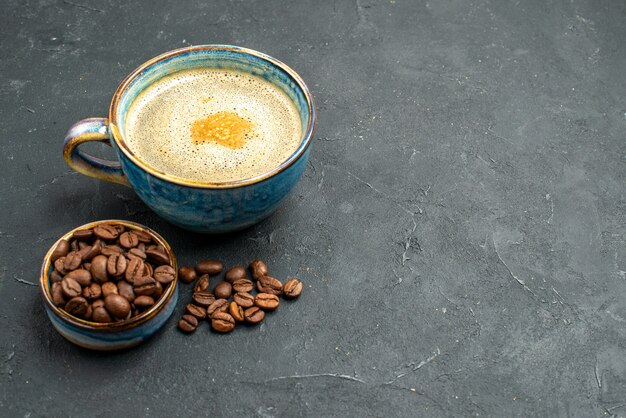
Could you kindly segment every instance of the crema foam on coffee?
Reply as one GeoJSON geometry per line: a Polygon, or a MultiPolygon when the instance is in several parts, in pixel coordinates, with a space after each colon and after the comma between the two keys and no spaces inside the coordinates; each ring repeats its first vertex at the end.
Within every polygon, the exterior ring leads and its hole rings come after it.
{"type": "Polygon", "coordinates": [[[130,105],[125,124],[125,141],[137,158],[159,171],[184,179],[203,182],[226,182],[250,178],[269,171],[284,162],[300,146],[302,129],[298,111],[289,97],[280,89],[262,78],[245,73],[229,70],[196,69],[183,71],[167,76],[146,88],[130,105]]]}

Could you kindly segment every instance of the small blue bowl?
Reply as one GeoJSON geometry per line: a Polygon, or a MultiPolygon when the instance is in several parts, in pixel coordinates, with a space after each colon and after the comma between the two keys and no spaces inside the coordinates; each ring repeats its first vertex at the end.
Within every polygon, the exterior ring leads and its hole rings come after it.
{"type": "Polygon", "coordinates": [[[160,329],[172,315],[178,299],[178,291],[177,284],[178,280],[176,259],[170,246],[159,234],[144,226],[133,222],[120,220],[104,220],[83,225],[68,232],[53,245],[45,256],[41,272],[39,285],[48,317],[57,331],[65,338],[75,344],[88,349],[103,351],[110,351],[131,348],[145,341],[160,329]],[[131,230],[137,230],[146,232],[151,235],[154,241],[164,247],[170,259],[170,263],[176,272],[175,280],[166,287],[161,297],[151,308],[140,314],[127,320],[110,323],[98,323],[84,320],[73,316],[55,306],[52,300],[49,277],[54,265],[51,261],[52,252],[62,240],[70,240],[76,230],[91,229],[100,224],[110,224],[120,224],[131,230]]]}

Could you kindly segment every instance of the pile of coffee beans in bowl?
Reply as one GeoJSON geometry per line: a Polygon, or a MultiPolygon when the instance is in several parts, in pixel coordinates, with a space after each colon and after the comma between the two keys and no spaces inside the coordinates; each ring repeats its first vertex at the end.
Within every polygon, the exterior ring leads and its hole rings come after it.
{"type": "Polygon", "coordinates": [[[76,230],[68,240],[61,240],[52,253],[51,258],[53,269],[49,275],[50,293],[53,304],[74,317],[97,323],[108,323],[127,320],[142,313],[154,305],[176,278],[176,272],[170,261],[169,252],[146,231],[130,229],[119,223],[103,223],[89,229],[76,230]]]}

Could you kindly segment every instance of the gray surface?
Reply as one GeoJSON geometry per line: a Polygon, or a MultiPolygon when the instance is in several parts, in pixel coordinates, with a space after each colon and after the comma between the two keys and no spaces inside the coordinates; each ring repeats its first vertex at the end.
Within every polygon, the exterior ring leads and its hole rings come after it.
{"type": "MultiPolygon", "coordinates": [[[[0,208],[0,416],[83,415],[129,415],[302,416],[436,416],[487,415],[594,416],[626,414],[626,282],[624,157],[626,40],[625,5],[619,1],[433,1],[239,2],[145,2],[146,8],[120,1],[3,1],[0,12],[0,101],[2,153],[0,208]],[[172,48],[201,43],[237,44],[269,53],[296,68],[314,91],[320,113],[317,137],[305,178],[274,217],[241,233],[214,239],[187,233],[157,218],[127,189],[73,174],[61,158],[61,142],[67,127],[81,117],[104,116],[117,83],[142,61],[172,48]],[[35,283],[43,254],[57,237],[78,224],[105,218],[131,219],[153,227],[169,240],[183,265],[211,255],[231,265],[262,256],[280,279],[297,273],[307,285],[301,301],[280,308],[260,329],[239,329],[228,337],[211,334],[206,326],[189,338],[178,333],[173,319],[153,341],[131,351],[111,356],[88,352],[63,341],[46,320],[35,283]]],[[[175,317],[179,315],[191,289],[185,287],[175,317]]]]}

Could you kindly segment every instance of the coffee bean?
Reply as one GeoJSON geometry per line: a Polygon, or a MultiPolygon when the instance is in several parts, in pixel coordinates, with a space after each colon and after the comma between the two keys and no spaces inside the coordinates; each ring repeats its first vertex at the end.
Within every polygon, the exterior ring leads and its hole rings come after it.
{"type": "Polygon", "coordinates": [[[158,267],[154,271],[154,278],[163,285],[166,285],[170,283],[174,280],[176,276],[176,272],[173,267],[167,265],[163,265],[158,267]]]}
{"type": "Polygon", "coordinates": [[[138,237],[139,242],[146,244],[152,242],[152,236],[148,233],[144,231],[140,230],[133,230],[132,233],[138,237]]]}
{"type": "Polygon", "coordinates": [[[63,257],[67,255],[69,251],[70,247],[69,243],[67,241],[63,240],[57,244],[57,245],[51,254],[51,262],[55,263],[54,262],[61,257],[63,257]]]}
{"type": "Polygon", "coordinates": [[[71,278],[75,280],[82,286],[88,286],[91,282],[92,277],[90,272],[88,270],[84,269],[77,269],[68,273],[65,277],[67,277],[71,278]]]}
{"type": "Polygon", "coordinates": [[[61,288],[65,297],[69,299],[76,297],[80,295],[82,291],[80,284],[73,279],[65,276],[61,283],[61,288]]]}
{"type": "Polygon", "coordinates": [[[214,289],[213,293],[215,294],[216,298],[220,298],[227,299],[231,296],[232,290],[232,286],[230,283],[226,282],[220,282],[214,289]]]}
{"type": "MultiPolygon", "coordinates": [[[[78,251],[85,250],[85,248],[89,247],[89,244],[85,242],[81,241],[78,241],[78,251]]],[[[81,254],[82,256],[82,253],[81,254]]]]}
{"type": "Polygon", "coordinates": [[[136,296],[132,285],[125,281],[120,281],[117,283],[118,293],[118,294],[122,296],[126,299],[131,303],[135,302],[136,296]]]}
{"type": "Polygon", "coordinates": [[[244,317],[244,312],[242,307],[240,306],[235,302],[231,302],[229,305],[229,312],[232,317],[238,322],[243,322],[245,318],[244,317]]]}
{"type": "Polygon", "coordinates": [[[131,248],[127,253],[127,257],[130,259],[134,258],[138,258],[144,261],[147,259],[147,256],[143,250],[137,247],[138,248],[131,248]]]}
{"type": "Polygon", "coordinates": [[[193,304],[190,304],[186,305],[186,313],[191,315],[195,317],[200,320],[205,319],[206,317],[206,309],[200,306],[198,306],[193,304]]]}
{"type": "Polygon", "coordinates": [[[115,278],[118,278],[124,274],[126,270],[127,266],[127,260],[125,256],[121,254],[113,255],[109,256],[107,263],[107,270],[108,274],[115,278]]]}
{"type": "Polygon", "coordinates": [[[108,224],[100,224],[93,229],[93,232],[97,237],[106,241],[110,241],[114,240],[118,237],[120,232],[115,226],[108,224]]]}
{"type": "Polygon", "coordinates": [[[59,272],[55,270],[52,270],[51,274],[50,272],[50,283],[57,283],[63,280],[61,279],[63,278],[59,272]]]}
{"type": "Polygon", "coordinates": [[[83,262],[92,260],[97,255],[101,254],[102,248],[102,241],[98,240],[96,240],[92,246],[87,247],[85,247],[89,249],[85,251],[81,251],[82,260],[83,262]]]}
{"type": "Polygon", "coordinates": [[[153,277],[154,270],[152,266],[149,262],[145,262],[144,265],[144,276],[149,276],[153,277]]]}
{"type": "Polygon", "coordinates": [[[92,304],[92,321],[94,322],[103,323],[107,323],[112,322],[112,319],[108,312],[104,306],[104,305],[96,307],[95,308],[92,304]]]}
{"type": "Polygon", "coordinates": [[[93,230],[89,229],[85,229],[87,230],[78,230],[74,232],[72,238],[81,241],[86,241],[93,237],[93,230]]]}
{"type": "MultiPolygon", "coordinates": [[[[137,245],[136,249],[140,251],[145,255],[146,246],[145,243],[141,242],[137,245]]],[[[129,251],[130,253],[130,250],[129,251]]]]}
{"type": "Polygon", "coordinates": [[[63,306],[66,302],[62,289],[61,283],[57,282],[52,285],[51,289],[51,293],[53,304],[58,307],[59,307],[63,306]]]}
{"type": "Polygon", "coordinates": [[[244,292],[237,292],[233,297],[233,299],[236,303],[244,308],[248,308],[253,306],[254,304],[254,296],[248,293],[244,292]]]}
{"type": "Polygon", "coordinates": [[[137,235],[127,231],[127,232],[122,233],[119,238],[119,242],[121,246],[127,249],[129,249],[135,247],[139,244],[139,240],[137,236],[137,235]]]}
{"type": "Polygon", "coordinates": [[[68,254],[65,258],[63,266],[66,271],[71,271],[78,268],[81,264],[82,260],[81,254],[77,251],[73,251],[69,253],[68,254]]]}
{"type": "Polygon", "coordinates": [[[91,283],[90,285],[82,289],[82,296],[88,300],[93,301],[100,298],[102,294],[102,290],[100,285],[97,283],[91,283]]]}
{"type": "Polygon", "coordinates": [[[58,258],[54,263],[54,267],[55,271],[56,271],[63,276],[67,274],[69,271],[64,268],[65,260],[65,256],[58,258]]]}
{"type": "Polygon", "coordinates": [[[234,266],[226,272],[225,276],[225,280],[231,284],[235,281],[241,279],[245,279],[246,277],[246,272],[244,268],[240,266],[234,266]]]}
{"type": "Polygon", "coordinates": [[[276,295],[280,295],[282,292],[282,283],[277,279],[273,277],[269,276],[262,276],[257,281],[257,290],[262,293],[267,293],[276,295]]]}
{"type": "Polygon", "coordinates": [[[107,269],[108,257],[104,255],[98,255],[92,259],[90,270],[93,280],[99,283],[102,283],[108,280],[107,269]]]}
{"type": "Polygon", "coordinates": [[[186,333],[190,333],[194,332],[197,328],[198,324],[198,321],[194,316],[186,314],[188,315],[183,315],[183,317],[179,320],[178,325],[179,329],[183,332],[186,333]]]}
{"type": "Polygon", "coordinates": [[[211,305],[207,307],[207,316],[210,317],[216,312],[225,312],[229,309],[229,304],[228,300],[224,299],[216,299],[211,305]]]}
{"type": "Polygon", "coordinates": [[[253,290],[254,288],[253,282],[247,279],[239,279],[234,282],[232,286],[234,291],[240,293],[247,293],[253,290]]]}
{"type": "Polygon", "coordinates": [[[147,249],[145,252],[148,257],[158,265],[169,264],[170,262],[168,255],[166,254],[164,250],[154,249],[147,249]]]}
{"type": "Polygon", "coordinates": [[[224,266],[220,261],[212,259],[207,259],[202,261],[195,266],[195,269],[198,275],[208,274],[212,276],[220,274],[223,270],[224,266]]]}
{"type": "Polygon", "coordinates": [[[129,283],[134,284],[135,280],[145,275],[145,265],[144,261],[140,258],[134,257],[128,262],[125,273],[125,278],[129,283]]]}
{"type": "Polygon", "coordinates": [[[86,299],[82,297],[78,296],[71,299],[65,304],[64,310],[71,315],[78,317],[83,317],[85,314],[89,305],[86,299]]]}
{"type": "Polygon", "coordinates": [[[194,286],[194,292],[205,291],[209,288],[209,276],[210,275],[206,274],[202,276],[201,276],[198,280],[194,286]]]}
{"type": "Polygon", "coordinates": [[[212,292],[205,291],[199,291],[193,293],[192,298],[195,304],[206,308],[216,301],[216,299],[212,292]]]}
{"type": "Polygon", "coordinates": [[[160,282],[157,281],[156,284],[154,291],[150,294],[148,295],[151,296],[155,299],[159,299],[163,292],[163,287],[160,282]]]}
{"type": "Polygon", "coordinates": [[[106,255],[108,257],[112,255],[118,255],[123,253],[124,251],[122,248],[116,245],[107,245],[102,247],[101,253],[102,255],[106,255]]]}
{"type": "Polygon", "coordinates": [[[246,322],[252,324],[257,324],[264,320],[265,314],[261,309],[255,306],[249,308],[244,311],[244,317],[246,322]]]}
{"type": "Polygon", "coordinates": [[[105,299],[108,296],[112,294],[119,294],[119,290],[116,284],[112,282],[106,282],[101,285],[101,289],[102,295],[105,299]]]}
{"type": "Polygon", "coordinates": [[[180,280],[187,284],[191,283],[196,280],[197,276],[196,272],[194,268],[184,266],[179,268],[178,276],[180,280]]]}
{"type": "Polygon", "coordinates": [[[290,299],[294,299],[300,296],[303,290],[303,285],[300,280],[296,278],[292,278],[287,281],[283,286],[283,297],[290,299]]]}
{"type": "Polygon", "coordinates": [[[104,300],[106,309],[113,318],[117,319],[125,319],[129,315],[131,307],[127,299],[117,294],[111,294],[106,296],[104,300]]]}
{"type": "Polygon", "coordinates": [[[150,296],[154,294],[154,293],[158,288],[158,283],[153,277],[147,276],[142,277],[138,278],[134,281],[134,290],[137,295],[146,295],[150,296]]]}
{"type": "Polygon", "coordinates": [[[83,269],[90,271],[91,263],[89,262],[85,263],[83,263],[82,266],[83,269]]]}
{"type": "Polygon", "coordinates": [[[211,318],[211,325],[213,330],[220,333],[227,333],[232,331],[235,327],[235,321],[233,317],[229,314],[224,312],[215,312],[211,318]]]}
{"type": "Polygon", "coordinates": [[[88,304],[87,307],[85,314],[83,315],[83,319],[90,321],[91,321],[92,316],[93,312],[91,305],[88,304]]]}
{"type": "Polygon", "coordinates": [[[151,297],[146,295],[143,295],[139,296],[134,300],[134,304],[138,309],[142,311],[147,309],[154,305],[155,303],[154,299],[151,297]]]}
{"type": "Polygon", "coordinates": [[[70,251],[78,251],[80,248],[78,242],[79,241],[73,240],[70,243],[70,251]]]}
{"type": "Polygon", "coordinates": [[[262,261],[258,259],[254,259],[250,264],[250,268],[252,275],[253,278],[258,280],[260,277],[267,276],[269,272],[266,264],[262,261]]]}
{"type": "Polygon", "coordinates": [[[255,305],[260,308],[266,311],[272,311],[279,307],[280,302],[278,296],[273,294],[265,293],[258,293],[255,298],[255,305]]]}

